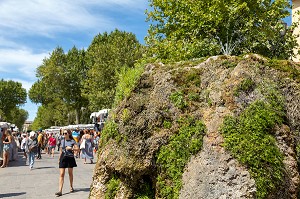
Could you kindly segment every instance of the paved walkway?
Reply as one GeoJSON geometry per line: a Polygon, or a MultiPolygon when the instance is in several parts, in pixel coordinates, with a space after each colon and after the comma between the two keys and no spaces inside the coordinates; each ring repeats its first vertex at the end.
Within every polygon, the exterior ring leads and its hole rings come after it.
{"type": "MultiPolygon", "coordinates": [[[[20,156],[18,161],[9,162],[9,167],[5,168],[0,168],[0,198],[9,199],[49,199],[56,198],[55,194],[58,190],[59,175],[58,160],[59,153],[56,151],[55,157],[50,159],[47,154],[42,154],[42,160],[35,160],[34,169],[30,171],[29,166],[25,166],[25,160],[20,156]]],[[[83,159],[76,159],[77,166],[74,170],[74,186],[75,192],[70,193],[69,177],[66,169],[66,173],[63,191],[63,195],[58,198],[65,199],[87,199],[89,196],[90,185],[92,181],[92,175],[95,164],[83,164],[83,159]]]]}

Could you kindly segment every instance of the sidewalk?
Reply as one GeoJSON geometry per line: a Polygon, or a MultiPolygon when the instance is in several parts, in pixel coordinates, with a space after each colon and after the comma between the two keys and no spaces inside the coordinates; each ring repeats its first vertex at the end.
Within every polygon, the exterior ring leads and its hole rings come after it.
{"type": "MultiPolygon", "coordinates": [[[[25,166],[25,159],[22,158],[21,153],[19,153],[19,161],[14,161],[9,163],[9,167],[5,168],[0,168],[0,198],[9,199],[52,199],[57,197],[53,194],[58,191],[59,176],[58,159],[59,154],[56,150],[55,158],[49,158],[47,154],[42,154],[42,160],[35,160],[34,169],[30,171],[29,166],[25,166]]],[[[87,199],[89,195],[90,185],[92,181],[93,170],[96,164],[83,164],[83,159],[76,159],[77,166],[74,170],[74,186],[75,192],[70,193],[69,176],[66,168],[65,183],[64,181],[63,195],[58,198],[65,199],[87,199]]]]}

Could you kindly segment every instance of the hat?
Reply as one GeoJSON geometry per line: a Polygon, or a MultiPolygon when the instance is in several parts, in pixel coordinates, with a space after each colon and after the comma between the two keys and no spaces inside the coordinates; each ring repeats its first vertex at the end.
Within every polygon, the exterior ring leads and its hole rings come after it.
{"type": "Polygon", "coordinates": [[[33,131],[30,132],[30,137],[34,137],[35,136],[35,132],[33,131]]]}

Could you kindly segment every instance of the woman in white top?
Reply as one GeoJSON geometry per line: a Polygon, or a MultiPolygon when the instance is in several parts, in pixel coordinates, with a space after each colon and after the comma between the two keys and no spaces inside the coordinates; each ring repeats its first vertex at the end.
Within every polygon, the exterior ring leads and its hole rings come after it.
{"type": "Polygon", "coordinates": [[[25,147],[27,139],[28,139],[26,134],[22,134],[21,149],[22,150],[24,154],[23,154],[26,160],[27,160],[27,154],[25,150],[25,147]]]}

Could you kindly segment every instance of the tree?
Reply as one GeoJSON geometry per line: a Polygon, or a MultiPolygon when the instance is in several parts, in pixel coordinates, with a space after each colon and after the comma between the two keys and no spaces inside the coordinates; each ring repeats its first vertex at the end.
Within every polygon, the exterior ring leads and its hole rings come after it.
{"type": "Polygon", "coordinates": [[[83,50],[79,50],[75,47],[74,47],[67,53],[66,58],[67,62],[64,66],[64,71],[63,75],[64,79],[63,84],[62,90],[63,88],[63,98],[66,103],[71,109],[75,111],[76,118],[76,122],[74,123],[78,124],[80,120],[81,110],[82,107],[86,107],[88,105],[88,101],[82,94],[83,85],[83,81],[86,79],[87,75],[88,68],[86,67],[84,59],[85,59],[85,51],[83,50]]]}
{"type": "Polygon", "coordinates": [[[116,85],[118,81],[118,77],[117,73],[121,70],[122,67],[133,67],[135,62],[142,57],[143,49],[142,45],[139,43],[134,34],[116,30],[110,33],[106,32],[102,34],[96,35],[91,44],[87,50],[86,57],[86,64],[89,69],[87,76],[84,82],[84,87],[83,94],[89,101],[89,109],[94,110],[98,110],[104,108],[111,108],[114,98],[116,85]]]}
{"type": "Polygon", "coordinates": [[[238,55],[244,53],[258,53],[268,57],[275,57],[286,58],[290,57],[293,53],[292,49],[297,45],[295,38],[290,31],[286,31],[285,38],[280,34],[285,28],[282,23],[282,19],[290,15],[288,10],[291,6],[288,0],[225,0],[204,0],[200,1],[184,0],[179,1],[173,0],[166,1],[154,0],[149,0],[152,10],[147,12],[147,20],[154,22],[150,27],[146,41],[150,48],[150,53],[158,58],[165,59],[179,60],[221,54],[238,55]],[[285,45],[276,45],[281,43],[285,45]],[[278,46],[282,46],[275,50],[278,46]]]}
{"type": "Polygon", "coordinates": [[[22,88],[22,84],[18,82],[15,82],[11,80],[7,81],[6,81],[2,79],[0,81],[0,94],[1,92],[0,99],[0,113],[2,113],[1,118],[1,120],[7,120],[12,119],[11,113],[12,111],[13,110],[26,103],[26,99],[27,95],[26,90],[25,88],[22,88]]]}
{"type": "MultiPolygon", "coordinates": [[[[88,102],[81,94],[82,84],[83,79],[85,79],[87,71],[84,60],[84,50],[79,50],[74,46],[66,55],[61,47],[57,47],[51,54],[49,58],[44,59],[42,65],[38,67],[37,72],[38,81],[34,83],[29,92],[29,99],[35,103],[41,103],[45,108],[50,107],[54,104],[59,104],[64,103],[67,108],[67,113],[70,112],[75,111],[76,115],[76,124],[80,123],[80,113],[81,107],[86,106],[88,102]]],[[[48,124],[52,122],[47,121],[44,125],[48,124]]]]}
{"type": "Polygon", "coordinates": [[[20,129],[22,129],[23,125],[27,119],[28,117],[28,112],[26,110],[18,108],[17,106],[16,108],[12,109],[10,113],[10,118],[7,120],[14,124],[20,129]]]}

